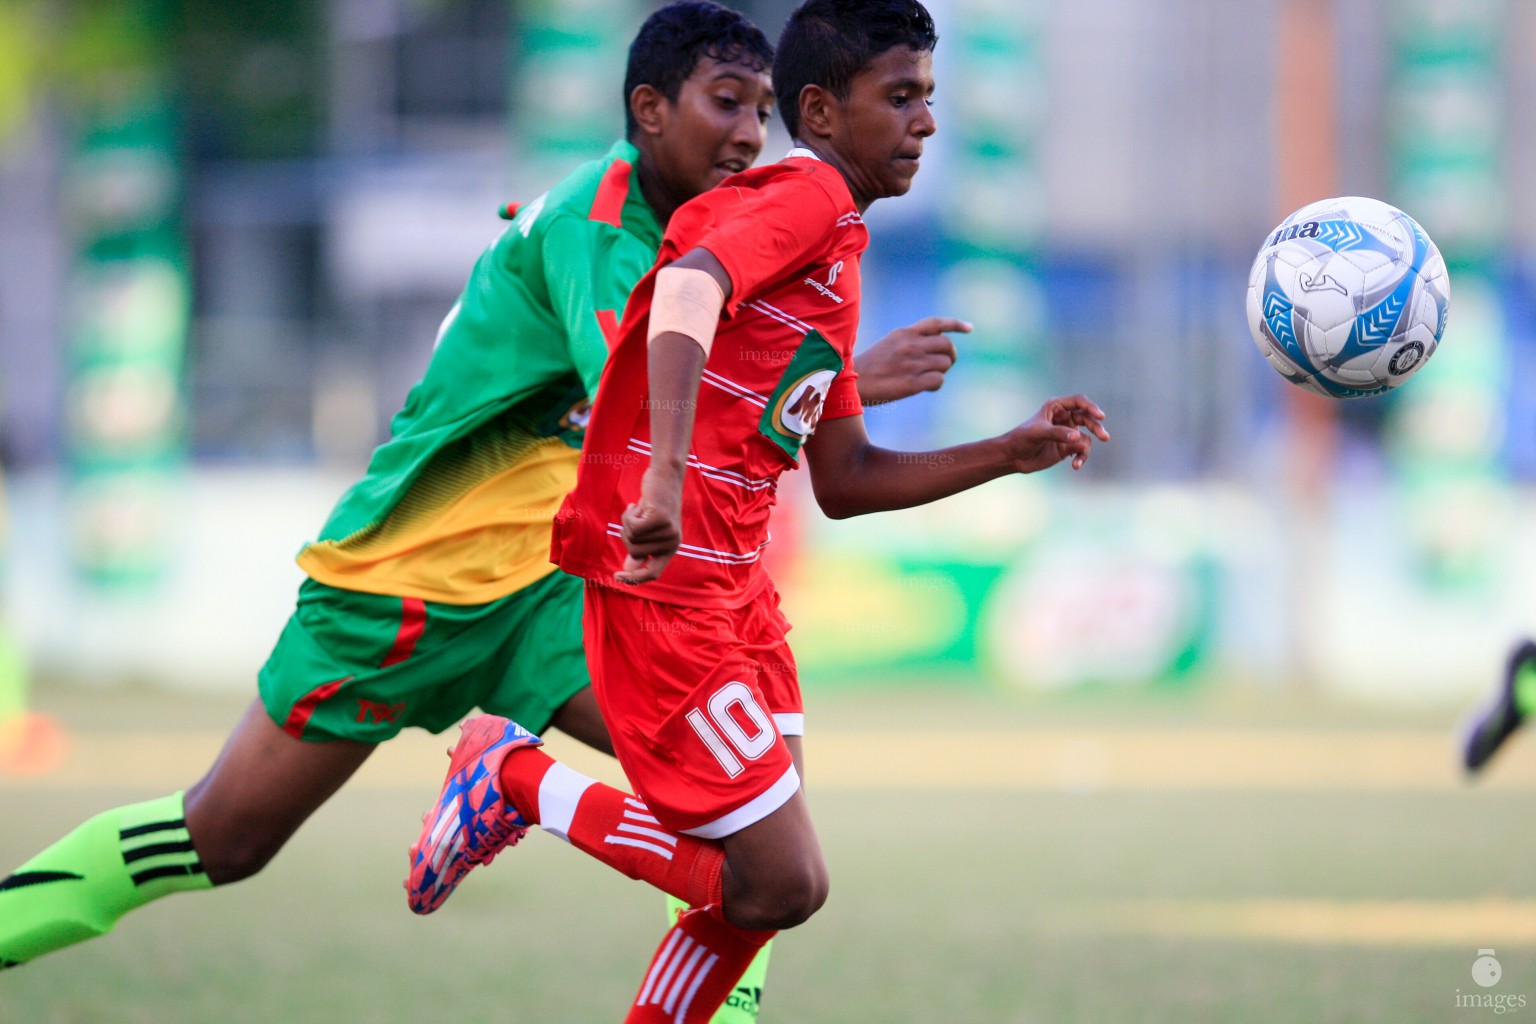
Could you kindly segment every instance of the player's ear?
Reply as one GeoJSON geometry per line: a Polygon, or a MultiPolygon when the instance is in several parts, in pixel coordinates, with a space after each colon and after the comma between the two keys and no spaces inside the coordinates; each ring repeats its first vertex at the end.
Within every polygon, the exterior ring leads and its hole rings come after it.
{"type": "Polygon", "coordinates": [[[822,85],[808,84],[802,88],[799,98],[800,119],[799,134],[806,137],[830,138],[840,105],[834,95],[822,85]]]}
{"type": "Polygon", "coordinates": [[[664,94],[652,85],[642,84],[635,87],[629,98],[630,110],[640,131],[645,134],[655,136],[660,134],[665,120],[665,111],[670,105],[664,94]]]}

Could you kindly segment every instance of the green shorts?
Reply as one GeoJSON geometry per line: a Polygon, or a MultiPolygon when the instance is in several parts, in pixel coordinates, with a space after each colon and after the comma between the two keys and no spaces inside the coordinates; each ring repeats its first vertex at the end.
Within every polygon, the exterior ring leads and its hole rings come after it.
{"type": "Polygon", "coordinates": [[[296,609],[258,677],[260,697],[273,721],[295,737],[316,741],[346,739],[367,742],[387,741],[408,725],[440,732],[477,708],[513,719],[533,731],[542,733],[555,713],[571,696],[590,684],[582,644],[583,581],[559,571],[492,603],[466,606],[341,590],[308,579],[302,584],[296,609]]]}

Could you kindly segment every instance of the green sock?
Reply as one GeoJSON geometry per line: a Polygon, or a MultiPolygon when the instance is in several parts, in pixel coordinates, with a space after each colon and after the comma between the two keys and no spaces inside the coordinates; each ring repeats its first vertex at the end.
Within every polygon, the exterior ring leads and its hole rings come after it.
{"type": "Polygon", "coordinates": [[[1523,662],[1517,667],[1513,687],[1514,702],[1517,709],[1523,717],[1530,718],[1536,711],[1536,664],[1528,660],[1523,662]]]}
{"type": "MultiPolygon", "coordinates": [[[[772,946],[771,942],[763,946],[745,971],[725,1003],[711,1019],[711,1024],[751,1024],[757,1019],[772,946]]],[[[674,923],[688,905],[675,897],[667,896],[668,921],[674,923]]]]}
{"type": "Polygon", "coordinates": [[[172,892],[211,887],[185,826],[182,792],[154,800],[110,810],[89,820],[0,881],[0,969],[21,964],[43,954],[109,932],[123,914],[172,892]]]}

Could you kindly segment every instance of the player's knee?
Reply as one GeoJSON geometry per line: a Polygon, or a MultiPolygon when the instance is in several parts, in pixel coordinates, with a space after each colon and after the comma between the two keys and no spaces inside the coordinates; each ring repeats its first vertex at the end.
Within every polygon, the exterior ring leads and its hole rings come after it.
{"type": "Polygon", "coordinates": [[[281,848],[286,837],[274,835],[272,831],[257,823],[214,813],[196,802],[189,791],[186,815],[188,832],[199,861],[210,882],[220,885],[241,881],[258,873],[266,867],[281,848]]]}
{"type": "Polygon", "coordinates": [[[803,924],[823,906],[829,894],[829,879],[824,864],[818,862],[799,865],[793,869],[780,872],[771,881],[755,886],[737,906],[727,906],[728,916],[738,926],[759,930],[784,930],[803,924]]]}
{"type": "Polygon", "coordinates": [[[230,884],[256,875],[270,863],[282,845],[259,835],[241,835],[232,831],[205,842],[194,836],[194,846],[209,880],[216,885],[230,884]]]}

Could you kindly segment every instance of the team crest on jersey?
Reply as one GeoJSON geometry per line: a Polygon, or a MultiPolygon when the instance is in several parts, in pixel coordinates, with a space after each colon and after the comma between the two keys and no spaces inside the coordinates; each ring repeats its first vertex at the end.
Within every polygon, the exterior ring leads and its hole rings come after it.
{"type": "Polygon", "coordinates": [[[562,430],[573,431],[584,431],[590,420],[592,401],[589,397],[582,400],[570,408],[559,421],[559,425],[562,430]]]}
{"type": "Polygon", "coordinates": [[[807,333],[774,391],[760,420],[759,431],[792,458],[796,458],[803,443],[814,431],[824,411],[825,401],[832,383],[845,364],[834,347],[817,331],[807,333]]]}

